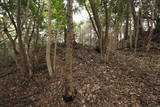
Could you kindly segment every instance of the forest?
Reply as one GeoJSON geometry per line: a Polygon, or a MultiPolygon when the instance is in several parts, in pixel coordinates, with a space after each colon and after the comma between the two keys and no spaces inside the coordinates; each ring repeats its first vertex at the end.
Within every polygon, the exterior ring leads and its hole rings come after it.
{"type": "Polygon", "coordinates": [[[0,107],[160,107],[160,0],[0,0],[0,107]]]}

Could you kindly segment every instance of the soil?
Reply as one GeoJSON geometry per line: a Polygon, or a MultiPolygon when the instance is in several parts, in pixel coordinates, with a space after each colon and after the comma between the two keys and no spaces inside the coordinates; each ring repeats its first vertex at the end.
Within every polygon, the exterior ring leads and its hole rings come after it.
{"type": "Polygon", "coordinates": [[[100,55],[93,47],[77,45],[78,46],[74,49],[73,60],[73,79],[75,87],[77,91],[76,96],[73,101],[69,103],[65,103],[62,97],[64,94],[64,80],[65,50],[64,45],[60,44],[59,43],[57,51],[56,66],[56,72],[55,70],[54,75],[51,79],[48,74],[47,69],[45,58],[45,49],[43,48],[36,52],[32,56],[32,64],[34,68],[34,75],[30,78],[27,76],[17,68],[15,63],[13,62],[8,65],[7,64],[3,64],[3,60],[0,61],[1,65],[0,66],[0,107],[68,107],[130,107],[160,107],[160,50],[152,50],[148,53],[141,51],[135,52],[129,49],[112,51],[111,53],[110,60],[107,64],[102,63],[100,59],[100,55]]]}

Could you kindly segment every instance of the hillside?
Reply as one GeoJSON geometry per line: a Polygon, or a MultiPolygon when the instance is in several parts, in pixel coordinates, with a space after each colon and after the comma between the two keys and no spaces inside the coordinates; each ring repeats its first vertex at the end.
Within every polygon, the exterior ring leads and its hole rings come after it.
{"type": "MultiPolygon", "coordinates": [[[[77,92],[77,93],[73,101],[69,104],[64,102],[62,97],[64,93],[64,67],[65,63],[64,61],[65,49],[63,44],[59,44],[57,51],[56,66],[56,71],[53,78],[49,78],[46,65],[45,58],[45,48],[43,48],[33,54],[32,59],[31,57],[34,67],[34,75],[30,78],[26,77],[24,73],[19,71],[14,62],[9,65],[0,65],[0,107],[9,107],[13,106],[18,107],[37,107],[41,106],[50,107],[66,107],[66,105],[70,105],[72,107],[136,107],[156,107],[160,106],[160,51],[156,50],[151,50],[150,52],[146,53],[142,51],[139,51],[135,53],[130,50],[113,51],[112,56],[109,63],[105,64],[100,61],[100,54],[93,49],[95,48],[91,47],[78,45],[76,49],[74,49],[73,58],[73,77],[77,92]]],[[[4,63],[2,59],[0,63],[4,63]]]]}

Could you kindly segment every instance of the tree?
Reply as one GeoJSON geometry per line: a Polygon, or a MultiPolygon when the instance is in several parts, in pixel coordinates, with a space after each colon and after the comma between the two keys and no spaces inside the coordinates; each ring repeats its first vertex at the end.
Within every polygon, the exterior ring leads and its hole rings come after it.
{"type": "Polygon", "coordinates": [[[53,74],[53,70],[51,62],[51,52],[50,54],[51,48],[51,0],[48,0],[48,37],[47,41],[46,54],[46,58],[48,70],[50,76],[51,78],[53,74]]]}
{"type": "Polygon", "coordinates": [[[69,98],[74,96],[75,92],[74,85],[73,87],[72,74],[72,61],[73,45],[73,38],[74,34],[73,25],[73,0],[67,0],[67,31],[66,44],[66,48],[65,63],[65,90],[64,101],[67,96],[69,98]]]}
{"type": "Polygon", "coordinates": [[[151,4],[151,23],[150,21],[151,25],[151,26],[148,37],[148,42],[146,48],[147,53],[148,52],[150,48],[150,43],[153,38],[153,33],[154,29],[153,24],[154,26],[155,13],[156,8],[155,10],[156,4],[156,0],[153,0],[151,4]]]}
{"type": "Polygon", "coordinates": [[[130,7],[129,3],[127,3],[126,10],[126,22],[125,20],[126,24],[125,29],[124,39],[127,40],[128,38],[128,34],[129,22],[129,5],[130,7]]]}
{"type": "Polygon", "coordinates": [[[29,63],[27,59],[29,59],[27,57],[26,50],[22,39],[22,35],[21,20],[21,7],[22,9],[21,4],[21,0],[17,0],[17,20],[16,18],[17,26],[17,33],[19,45],[20,55],[22,62],[21,61],[22,67],[23,69],[21,70],[24,70],[25,73],[28,73],[28,71],[31,77],[32,73],[29,68],[29,63]]]}
{"type": "MultiPolygon", "coordinates": [[[[14,50],[14,55],[11,55],[14,60],[16,60],[19,54],[21,58],[21,62],[20,60],[17,65],[21,68],[20,69],[26,73],[29,73],[30,77],[32,74],[32,64],[30,60],[30,47],[32,38],[34,35],[35,23],[37,11],[36,2],[38,0],[34,1],[28,0],[27,1],[17,0],[15,1],[11,0],[5,1],[7,0],[3,0],[2,3],[1,7],[3,10],[3,12],[1,13],[4,17],[3,18],[4,28],[4,32],[12,44],[11,48],[8,50],[14,50]],[[32,25],[31,27],[32,23],[34,23],[33,26],[32,25]]],[[[41,23],[43,22],[41,19],[41,23]]],[[[43,16],[42,14],[41,17],[43,16]]]]}
{"type": "Polygon", "coordinates": [[[108,0],[104,0],[101,2],[103,2],[105,14],[105,36],[103,41],[102,42],[104,46],[102,47],[103,49],[103,53],[104,51],[103,56],[104,59],[103,59],[105,63],[108,62],[109,52],[111,50],[108,49],[109,43],[109,11],[107,6],[108,4],[108,0]]]}

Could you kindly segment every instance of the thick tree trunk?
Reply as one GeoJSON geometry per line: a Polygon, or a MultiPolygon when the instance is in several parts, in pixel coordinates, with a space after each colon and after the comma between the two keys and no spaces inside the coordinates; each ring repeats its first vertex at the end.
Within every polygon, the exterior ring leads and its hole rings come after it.
{"type": "Polygon", "coordinates": [[[66,98],[70,98],[74,96],[75,92],[74,85],[73,87],[72,72],[72,61],[73,45],[73,37],[74,35],[73,31],[74,33],[73,26],[73,0],[67,0],[67,36],[66,40],[67,38],[66,45],[67,45],[66,48],[65,63],[65,94],[63,98],[64,98],[65,101],[66,98]]]}
{"type": "Polygon", "coordinates": [[[29,72],[28,68],[27,57],[25,47],[23,43],[22,37],[21,26],[21,17],[20,19],[21,11],[21,0],[17,0],[17,33],[19,45],[20,54],[22,62],[21,62],[24,72],[27,73],[29,72]]]}

